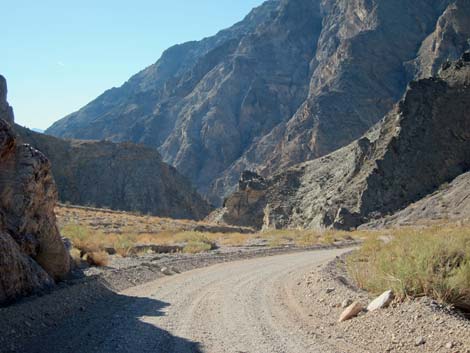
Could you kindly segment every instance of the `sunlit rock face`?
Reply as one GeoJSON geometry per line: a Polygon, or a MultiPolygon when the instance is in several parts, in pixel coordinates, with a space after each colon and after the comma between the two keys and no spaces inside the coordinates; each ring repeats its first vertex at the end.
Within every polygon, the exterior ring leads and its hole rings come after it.
{"type": "Polygon", "coordinates": [[[54,209],[57,199],[57,190],[52,176],[50,163],[44,155],[30,146],[18,143],[12,127],[13,122],[13,112],[6,99],[7,93],[5,79],[0,75],[0,303],[4,303],[43,288],[53,285],[55,280],[62,279],[70,271],[70,259],[63,243],[56,224],[54,209]]]}
{"type": "Polygon", "coordinates": [[[271,0],[257,8],[238,24],[202,41],[185,43],[168,49],[159,61],[136,75],[121,87],[111,89],[78,111],[57,122],[47,132],[56,136],[89,139],[103,139],[144,143],[159,150],[163,158],[191,180],[197,188],[215,204],[221,205],[225,197],[235,191],[240,174],[245,170],[252,170],[265,177],[281,171],[293,165],[323,156],[356,140],[381,119],[403,95],[410,80],[430,76],[448,59],[457,60],[467,47],[469,6],[467,1],[435,0],[398,1],[378,0],[271,0]]]}

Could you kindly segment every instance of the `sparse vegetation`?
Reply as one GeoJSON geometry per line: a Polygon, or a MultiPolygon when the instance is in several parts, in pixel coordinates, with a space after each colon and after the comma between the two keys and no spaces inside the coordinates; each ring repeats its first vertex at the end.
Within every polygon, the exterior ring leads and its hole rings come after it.
{"type": "Polygon", "coordinates": [[[348,268],[350,273],[360,287],[374,293],[378,293],[392,288],[400,298],[428,296],[442,302],[448,303],[469,311],[470,307],[470,228],[463,226],[451,226],[447,225],[424,228],[415,228],[391,230],[389,241],[385,241],[381,238],[379,233],[367,239],[361,249],[348,258],[348,268]]]}
{"type": "Polygon", "coordinates": [[[109,254],[104,251],[96,251],[94,252],[90,252],[85,255],[86,257],[86,261],[87,261],[89,265],[94,266],[100,267],[107,266],[109,261],[109,254]]]}
{"type": "Polygon", "coordinates": [[[245,246],[254,244],[272,247],[292,246],[307,247],[319,244],[331,244],[337,241],[353,238],[351,233],[341,232],[302,230],[273,230],[247,234],[239,233],[221,233],[197,232],[193,230],[196,226],[205,223],[181,220],[177,220],[104,210],[69,207],[62,206],[57,208],[57,213],[62,234],[73,242],[74,248],[72,256],[77,264],[82,264],[89,253],[100,253],[107,252],[111,254],[116,253],[124,257],[134,255],[138,247],[146,245],[169,246],[177,246],[177,251],[182,251],[186,253],[197,253],[210,251],[222,246],[245,246]]]}

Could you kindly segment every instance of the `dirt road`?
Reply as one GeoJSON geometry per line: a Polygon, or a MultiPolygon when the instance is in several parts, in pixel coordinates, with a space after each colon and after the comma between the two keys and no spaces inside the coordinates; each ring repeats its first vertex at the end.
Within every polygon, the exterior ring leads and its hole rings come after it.
{"type": "Polygon", "coordinates": [[[117,294],[108,300],[82,310],[64,323],[60,323],[46,335],[32,339],[21,351],[28,352],[98,352],[102,353],[141,352],[212,352],[216,353],[307,352],[335,352],[328,344],[327,339],[317,335],[312,329],[311,323],[318,319],[307,316],[305,308],[314,300],[310,298],[304,300],[295,295],[298,280],[311,269],[344,253],[347,249],[335,249],[276,256],[221,264],[168,277],[117,294]]]}

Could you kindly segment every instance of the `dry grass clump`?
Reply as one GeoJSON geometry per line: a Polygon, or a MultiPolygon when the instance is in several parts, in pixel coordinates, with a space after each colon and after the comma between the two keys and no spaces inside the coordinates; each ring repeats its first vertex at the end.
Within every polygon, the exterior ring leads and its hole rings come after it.
{"type": "Polygon", "coordinates": [[[130,234],[106,234],[98,230],[93,230],[84,226],[76,224],[69,224],[61,229],[61,233],[66,237],[70,239],[74,247],[71,251],[71,255],[75,263],[78,265],[84,260],[90,264],[96,266],[106,266],[108,262],[108,255],[107,251],[111,249],[122,256],[127,256],[136,243],[137,236],[130,234]]]}
{"type": "Polygon", "coordinates": [[[99,230],[93,230],[85,226],[77,224],[68,224],[61,229],[62,234],[66,237],[70,239],[74,247],[70,253],[77,265],[86,261],[91,264],[99,266],[100,263],[107,263],[104,254],[115,252],[123,257],[127,257],[134,253],[134,249],[140,245],[183,245],[183,251],[189,253],[196,253],[209,251],[217,248],[217,239],[224,238],[227,242],[226,235],[194,232],[163,232],[155,234],[136,234],[131,232],[118,234],[112,233],[105,233],[99,230]]]}
{"type": "Polygon", "coordinates": [[[85,259],[87,263],[91,266],[102,267],[107,266],[109,262],[109,256],[107,252],[103,251],[98,251],[94,252],[90,252],[85,255],[85,259]]]}
{"type": "Polygon", "coordinates": [[[355,233],[330,230],[267,230],[258,234],[257,237],[266,240],[269,246],[276,247],[290,245],[295,245],[301,247],[309,247],[321,244],[325,244],[330,245],[336,242],[347,240],[357,239],[361,237],[359,233],[355,234],[355,233]]]}
{"type": "Polygon", "coordinates": [[[175,235],[175,241],[178,243],[184,243],[185,245],[182,252],[189,253],[193,253],[191,254],[205,252],[216,249],[217,245],[215,241],[211,239],[206,233],[192,232],[183,232],[175,235]]]}
{"type": "Polygon", "coordinates": [[[466,310],[470,310],[470,227],[435,226],[427,228],[414,228],[390,230],[390,242],[384,242],[378,235],[369,237],[365,242],[362,248],[348,258],[348,268],[350,273],[360,287],[374,293],[378,293],[392,288],[400,298],[428,296],[442,302],[449,303],[466,310]]]}
{"type": "Polygon", "coordinates": [[[78,267],[80,267],[81,266],[83,262],[82,255],[80,250],[76,248],[72,248],[70,251],[70,255],[74,264],[78,267]]]}

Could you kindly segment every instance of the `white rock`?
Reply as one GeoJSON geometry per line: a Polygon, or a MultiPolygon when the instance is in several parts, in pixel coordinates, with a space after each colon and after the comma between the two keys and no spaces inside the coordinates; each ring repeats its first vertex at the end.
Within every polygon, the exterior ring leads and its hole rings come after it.
{"type": "Polygon", "coordinates": [[[341,322],[343,322],[352,319],[352,318],[357,316],[364,308],[363,307],[360,303],[356,302],[355,302],[349,306],[341,315],[338,321],[341,322]]]}
{"type": "Polygon", "coordinates": [[[421,346],[425,344],[426,342],[425,338],[423,337],[418,337],[415,342],[415,346],[421,346]]]}
{"type": "Polygon", "coordinates": [[[172,273],[167,267],[162,267],[160,271],[165,275],[169,276],[173,274],[172,273]]]}
{"type": "Polygon", "coordinates": [[[394,298],[394,294],[392,290],[389,290],[371,302],[367,308],[368,311],[373,311],[384,308],[388,307],[390,305],[394,298]]]}

